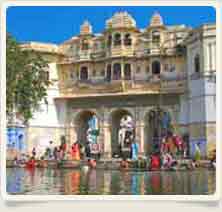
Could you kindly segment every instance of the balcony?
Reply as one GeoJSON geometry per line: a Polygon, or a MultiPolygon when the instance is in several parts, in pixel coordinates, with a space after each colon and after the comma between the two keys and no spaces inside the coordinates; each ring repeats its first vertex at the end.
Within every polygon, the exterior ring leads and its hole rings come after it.
{"type": "Polygon", "coordinates": [[[91,54],[91,58],[94,59],[98,59],[105,58],[105,54],[106,56],[105,51],[96,51],[92,53],[91,54]]]}
{"type": "Polygon", "coordinates": [[[132,46],[116,46],[118,47],[113,47],[109,49],[106,53],[106,57],[115,57],[130,56],[134,56],[134,48],[133,50],[132,46]]]}
{"type": "Polygon", "coordinates": [[[91,60],[91,56],[90,51],[86,50],[87,51],[81,51],[77,57],[76,59],[80,61],[91,60]]]}
{"type": "Polygon", "coordinates": [[[114,80],[108,81],[103,78],[95,80],[94,79],[81,81],[79,80],[66,82],[66,83],[60,84],[60,97],[64,98],[67,97],[73,97],[73,98],[77,97],[100,96],[126,95],[150,94],[156,94],[160,93],[165,94],[180,94],[185,92],[186,88],[186,78],[181,75],[173,76],[175,77],[162,75],[160,76],[151,76],[144,79],[139,79],[137,78],[129,80],[114,80]]]}

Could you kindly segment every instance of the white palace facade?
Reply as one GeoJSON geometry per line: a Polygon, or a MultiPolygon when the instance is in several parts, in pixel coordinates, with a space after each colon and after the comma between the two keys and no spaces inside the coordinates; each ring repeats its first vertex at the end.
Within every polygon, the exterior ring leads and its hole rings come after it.
{"type": "Polygon", "coordinates": [[[183,25],[166,25],[159,13],[154,13],[146,29],[138,29],[132,16],[126,12],[117,12],[106,22],[104,31],[99,34],[94,34],[92,25],[86,20],[80,27],[80,33],[59,45],[34,42],[25,43],[21,45],[23,49],[38,51],[49,63],[48,76],[51,82],[48,92],[48,105],[42,104],[27,127],[25,133],[28,151],[35,147],[43,150],[51,139],[55,145],[59,145],[61,136],[65,135],[69,146],[76,140],[84,143],[86,139],[87,122],[93,114],[98,118],[100,133],[98,137],[98,141],[101,147],[101,153],[103,158],[111,158],[118,147],[118,132],[120,119],[125,115],[131,115],[135,125],[135,136],[139,146],[140,155],[146,155],[152,152],[153,138],[160,124],[158,116],[159,112],[167,112],[170,116],[171,123],[175,132],[183,136],[188,143],[190,157],[194,154],[195,144],[199,145],[203,157],[207,157],[215,149],[216,141],[216,29],[215,24],[204,24],[194,29],[183,25]]]}

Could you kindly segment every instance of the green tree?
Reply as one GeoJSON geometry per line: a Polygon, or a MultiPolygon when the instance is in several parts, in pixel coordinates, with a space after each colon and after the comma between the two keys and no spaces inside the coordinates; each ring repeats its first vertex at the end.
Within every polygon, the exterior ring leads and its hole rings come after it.
{"type": "Polygon", "coordinates": [[[42,58],[40,54],[32,50],[25,50],[20,48],[19,44],[11,35],[7,34],[6,49],[6,110],[8,119],[12,118],[15,114],[13,113],[15,112],[23,117],[24,123],[27,124],[29,119],[33,117],[33,112],[38,108],[41,101],[47,102],[46,95],[47,97],[47,88],[50,83],[48,78],[48,74],[47,70],[48,66],[47,62],[42,58]]]}

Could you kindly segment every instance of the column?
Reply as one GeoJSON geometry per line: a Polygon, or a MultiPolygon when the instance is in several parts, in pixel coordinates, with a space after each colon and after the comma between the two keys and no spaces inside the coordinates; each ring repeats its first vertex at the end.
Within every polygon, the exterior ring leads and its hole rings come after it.
{"type": "Polygon", "coordinates": [[[122,58],[121,63],[121,77],[122,89],[123,93],[125,90],[125,85],[124,72],[124,62],[122,58]]]}
{"type": "Polygon", "coordinates": [[[113,79],[113,61],[111,61],[111,82],[113,79]]]}
{"type": "Polygon", "coordinates": [[[145,123],[143,121],[140,121],[136,122],[136,141],[138,142],[139,146],[139,155],[143,155],[145,154],[144,141],[145,137],[144,139],[144,131],[145,123]]]}
{"type": "Polygon", "coordinates": [[[121,79],[124,80],[124,62],[125,61],[121,60],[121,79]]]}
{"type": "Polygon", "coordinates": [[[103,129],[104,145],[104,152],[103,157],[106,159],[111,159],[111,132],[110,128],[111,128],[109,123],[105,122],[103,124],[102,131],[103,129]]]}

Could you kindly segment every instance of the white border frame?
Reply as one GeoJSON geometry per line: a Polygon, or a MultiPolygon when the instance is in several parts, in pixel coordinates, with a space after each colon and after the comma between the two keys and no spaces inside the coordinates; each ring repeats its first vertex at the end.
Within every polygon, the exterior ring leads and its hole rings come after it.
{"type": "Polygon", "coordinates": [[[200,1],[194,0],[186,1],[182,0],[178,1],[174,0],[133,0],[135,1],[129,0],[114,1],[109,0],[99,1],[98,0],[92,1],[87,0],[83,1],[50,1],[47,0],[43,1],[4,1],[1,8],[1,52],[1,68],[0,89],[1,99],[0,103],[1,125],[0,137],[1,145],[1,192],[2,196],[5,201],[14,201],[18,202],[31,201],[65,200],[112,200],[152,200],[189,201],[191,202],[196,201],[200,202],[209,201],[214,202],[220,199],[220,190],[221,182],[220,176],[221,168],[221,135],[220,131],[221,127],[221,114],[219,108],[221,108],[221,101],[219,91],[221,88],[221,75],[218,74],[221,69],[221,59],[220,61],[221,43],[220,35],[221,29],[221,2],[214,0],[204,0],[200,1]],[[5,131],[6,127],[6,86],[6,18],[6,9],[11,6],[211,6],[215,8],[216,12],[216,33],[217,31],[216,39],[217,47],[216,51],[217,67],[217,79],[216,112],[217,116],[216,135],[217,139],[216,146],[217,150],[216,185],[216,190],[214,194],[210,195],[13,195],[7,194],[6,189],[6,144],[5,146],[6,135],[5,131]]]}

